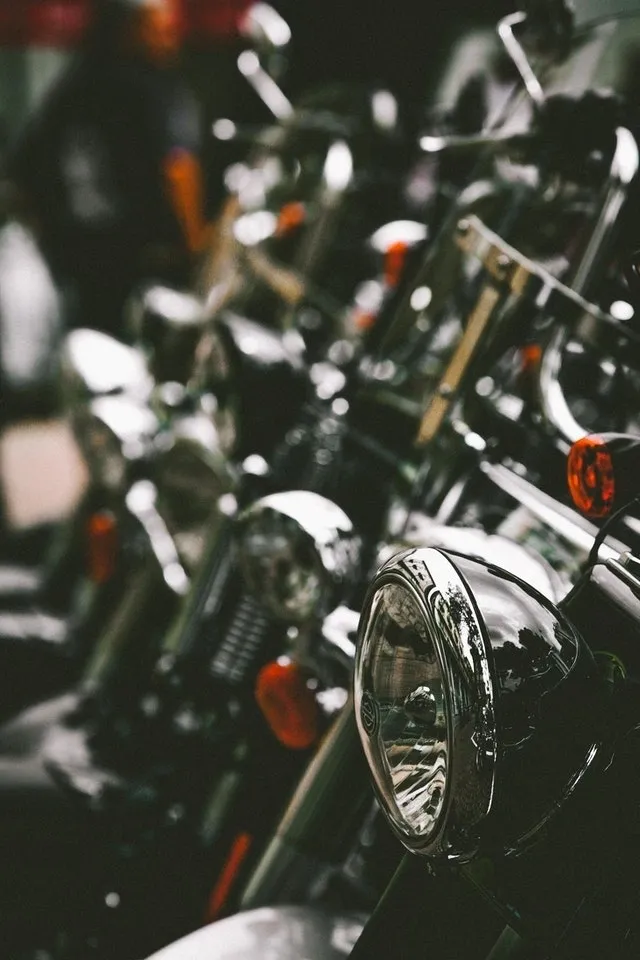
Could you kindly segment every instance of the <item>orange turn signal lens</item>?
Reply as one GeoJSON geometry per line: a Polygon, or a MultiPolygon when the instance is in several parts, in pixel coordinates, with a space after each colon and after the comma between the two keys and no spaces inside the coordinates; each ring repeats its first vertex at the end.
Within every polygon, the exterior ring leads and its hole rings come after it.
{"type": "Polygon", "coordinates": [[[110,511],[102,510],[91,515],[87,524],[87,566],[90,579],[99,584],[104,584],[112,578],[116,570],[118,550],[118,534],[115,516],[110,511]]]}
{"type": "Polygon", "coordinates": [[[385,252],[384,263],[384,279],[386,284],[390,287],[396,287],[400,282],[409,250],[408,244],[402,241],[397,241],[389,246],[385,252]]]}
{"type": "Polygon", "coordinates": [[[539,344],[530,343],[522,347],[520,352],[521,366],[521,374],[524,376],[534,375],[539,368],[542,355],[542,350],[539,344]]]}
{"type": "Polygon", "coordinates": [[[616,489],[613,460],[609,449],[603,437],[596,435],[587,435],[573,444],[570,450],[567,463],[567,474],[569,490],[574,504],[585,515],[592,518],[603,518],[610,514],[615,503],[616,489]]]}
{"type": "Polygon", "coordinates": [[[306,213],[304,205],[299,202],[291,202],[286,204],[280,209],[277,220],[276,231],[276,236],[283,237],[288,235],[300,227],[305,222],[306,213]]]}
{"type": "Polygon", "coordinates": [[[290,749],[300,750],[309,748],[318,739],[319,725],[319,709],[314,695],[307,685],[305,675],[299,666],[286,658],[265,665],[258,674],[255,691],[256,700],[270,728],[279,742],[290,749]]]}

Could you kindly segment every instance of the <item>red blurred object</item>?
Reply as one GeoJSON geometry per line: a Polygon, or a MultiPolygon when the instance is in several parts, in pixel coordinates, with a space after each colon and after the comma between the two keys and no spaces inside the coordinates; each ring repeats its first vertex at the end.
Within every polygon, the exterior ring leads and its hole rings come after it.
{"type": "Polygon", "coordinates": [[[521,348],[521,373],[526,376],[533,375],[536,373],[539,367],[542,355],[542,349],[540,345],[531,343],[521,348]]]}
{"type": "Polygon", "coordinates": [[[569,490],[575,506],[588,517],[599,518],[608,516],[613,509],[616,493],[616,487],[613,463],[610,452],[603,437],[596,435],[588,435],[573,443],[569,453],[567,463],[567,475],[569,490]]]}
{"type": "Polygon", "coordinates": [[[204,919],[206,923],[212,922],[221,916],[236,877],[250,849],[252,842],[252,836],[245,832],[241,832],[233,840],[229,853],[211,893],[204,919]]]}
{"type": "Polygon", "coordinates": [[[60,46],[73,46],[80,42],[89,24],[91,13],[89,4],[84,0],[43,0],[24,4],[26,11],[26,42],[35,45],[60,46]]]}
{"type": "Polygon", "coordinates": [[[239,25],[247,9],[251,6],[252,0],[183,0],[184,4],[187,30],[187,37],[194,43],[208,42],[213,40],[232,39],[238,35],[239,25]]]}
{"type": "MultiPolygon", "coordinates": [[[[92,0],[0,0],[0,46],[37,46],[72,47],[80,43],[91,19],[92,0]]],[[[181,0],[187,39],[198,44],[216,42],[235,38],[238,34],[239,23],[253,0],[181,0]]]]}
{"type": "Polygon", "coordinates": [[[306,213],[304,205],[300,202],[291,202],[284,205],[279,211],[276,230],[276,236],[281,237],[287,236],[300,227],[305,222],[306,213]]]}
{"type": "Polygon", "coordinates": [[[361,310],[357,310],[353,312],[352,321],[356,329],[362,332],[369,330],[374,326],[378,318],[378,314],[371,311],[361,310]]]}
{"type": "Polygon", "coordinates": [[[291,749],[307,749],[317,740],[319,731],[318,708],[314,694],[307,685],[305,675],[299,666],[285,657],[264,666],[257,676],[255,692],[256,700],[270,728],[280,743],[291,749]]]}
{"type": "Polygon", "coordinates": [[[391,287],[397,286],[400,281],[409,249],[408,244],[402,241],[397,241],[389,246],[385,252],[384,263],[384,278],[387,285],[391,287]]]}
{"type": "Polygon", "coordinates": [[[109,511],[103,510],[92,514],[87,523],[87,565],[89,578],[96,583],[103,584],[109,581],[116,571],[118,552],[118,534],[115,516],[109,511]]]}

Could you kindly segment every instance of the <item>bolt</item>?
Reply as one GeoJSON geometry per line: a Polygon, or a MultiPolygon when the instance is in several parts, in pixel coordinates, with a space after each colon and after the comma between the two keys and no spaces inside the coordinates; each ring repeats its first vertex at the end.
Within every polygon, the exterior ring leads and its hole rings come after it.
{"type": "Polygon", "coordinates": [[[510,257],[506,254],[500,254],[497,259],[496,263],[501,275],[503,275],[511,265],[512,262],[510,257]]]}

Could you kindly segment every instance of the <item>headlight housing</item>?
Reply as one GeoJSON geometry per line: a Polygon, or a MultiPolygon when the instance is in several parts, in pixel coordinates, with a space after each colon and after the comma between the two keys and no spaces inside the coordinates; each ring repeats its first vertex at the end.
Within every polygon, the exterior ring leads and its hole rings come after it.
{"type": "Polygon", "coordinates": [[[315,616],[321,617],[341,602],[345,589],[352,581],[359,562],[360,542],[347,515],[335,504],[322,496],[308,491],[289,491],[264,497],[242,513],[238,520],[238,543],[241,567],[248,586],[258,596],[273,615],[286,622],[301,623],[315,616]]]}
{"type": "Polygon", "coordinates": [[[204,413],[178,419],[166,433],[157,438],[152,477],[158,491],[159,509],[188,567],[194,569],[201,558],[203,549],[217,515],[217,505],[221,496],[232,491],[235,485],[235,478],[226,459],[219,448],[217,432],[204,413]]]}
{"type": "Polygon", "coordinates": [[[88,467],[92,481],[112,492],[119,492],[127,481],[127,464],[142,457],[147,451],[152,438],[158,428],[157,419],[145,405],[139,404],[124,396],[115,396],[96,399],[75,412],[72,419],[74,433],[88,467]]]}
{"type": "Polygon", "coordinates": [[[472,858],[482,846],[513,852],[530,843],[579,782],[597,755],[604,699],[603,684],[587,646],[557,608],[521,580],[489,564],[423,547],[398,554],[382,567],[369,589],[360,624],[355,674],[355,704],[358,727],[379,798],[396,834],[410,850],[433,857],[463,860],[472,858]]]}

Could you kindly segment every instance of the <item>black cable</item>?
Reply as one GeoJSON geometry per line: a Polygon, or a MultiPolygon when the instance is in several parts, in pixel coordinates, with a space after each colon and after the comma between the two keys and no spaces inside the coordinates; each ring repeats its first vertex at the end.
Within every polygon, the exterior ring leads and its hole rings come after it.
{"type": "Polygon", "coordinates": [[[595,538],[586,563],[586,569],[597,563],[599,550],[613,525],[635,505],[640,505],[640,495],[637,495],[609,516],[599,530],[595,538]]]}

